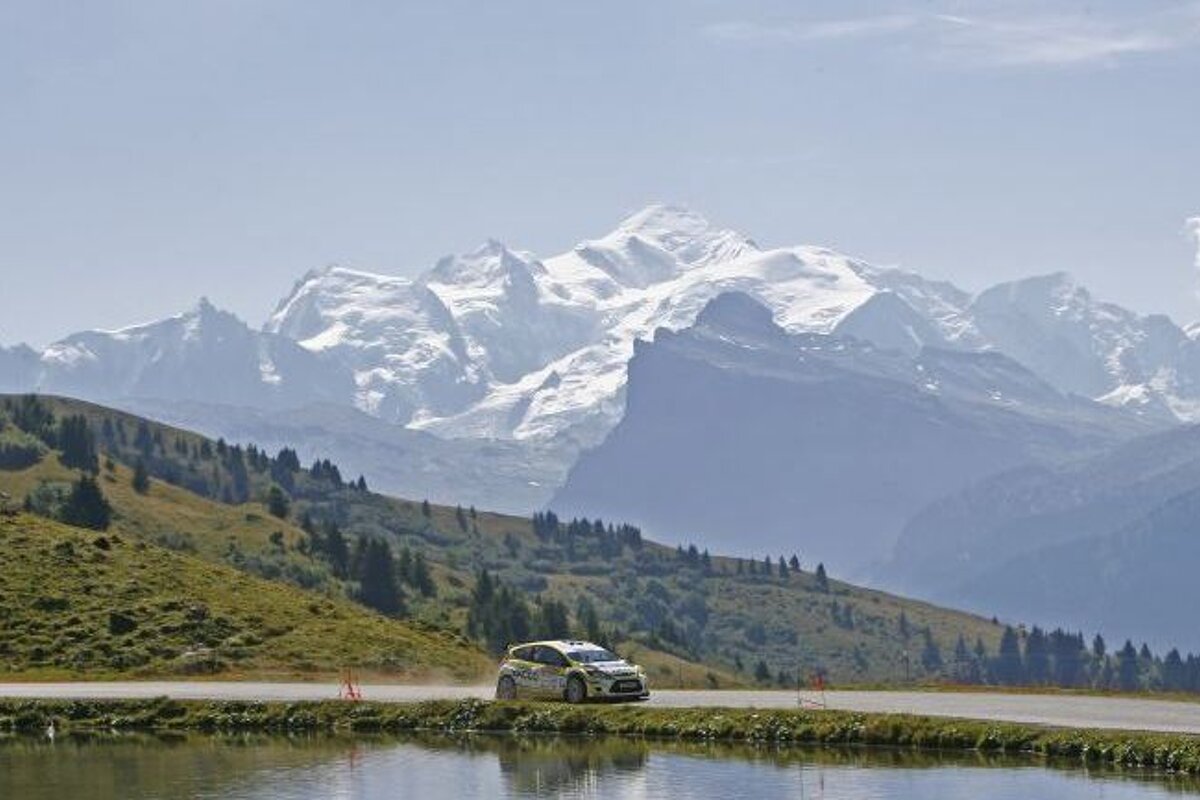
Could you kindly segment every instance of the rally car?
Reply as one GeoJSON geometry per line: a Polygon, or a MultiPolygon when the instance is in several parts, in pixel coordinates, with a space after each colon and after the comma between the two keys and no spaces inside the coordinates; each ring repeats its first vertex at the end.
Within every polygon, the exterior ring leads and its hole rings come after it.
{"type": "Polygon", "coordinates": [[[521,695],[563,699],[570,703],[579,703],[589,699],[607,699],[644,700],[649,697],[648,683],[643,669],[627,662],[603,647],[585,641],[555,640],[516,645],[509,648],[500,665],[495,695],[500,699],[514,699],[521,695]]]}

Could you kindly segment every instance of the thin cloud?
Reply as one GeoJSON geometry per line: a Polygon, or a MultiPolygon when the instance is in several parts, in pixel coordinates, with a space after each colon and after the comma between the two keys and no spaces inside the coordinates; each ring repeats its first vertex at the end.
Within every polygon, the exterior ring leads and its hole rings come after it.
{"type": "Polygon", "coordinates": [[[902,14],[772,25],[756,22],[736,21],[707,26],[702,32],[708,37],[723,42],[749,46],[792,45],[863,38],[918,40],[922,50],[943,61],[988,67],[1057,66],[1113,63],[1122,57],[1175,50],[1200,44],[1200,6],[1192,4],[1141,17],[1057,16],[1030,14],[1022,16],[971,16],[944,14],[902,14]]]}
{"type": "Polygon", "coordinates": [[[1173,50],[1194,41],[1194,36],[1183,37],[1179,32],[1149,28],[1132,28],[1111,22],[1082,18],[1044,17],[1014,21],[939,15],[933,19],[943,29],[937,33],[943,54],[960,59],[995,66],[1066,65],[1110,61],[1125,55],[1173,50]]]}

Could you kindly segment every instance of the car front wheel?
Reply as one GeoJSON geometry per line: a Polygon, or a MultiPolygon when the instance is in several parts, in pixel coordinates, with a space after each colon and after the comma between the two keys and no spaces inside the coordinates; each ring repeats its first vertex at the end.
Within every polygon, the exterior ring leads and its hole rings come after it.
{"type": "Polygon", "coordinates": [[[571,676],[568,680],[566,688],[565,697],[568,703],[575,704],[583,702],[586,698],[587,692],[586,687],[582,679],[577,676],[571,676]]]}
{"type": "Polygon", "coordinates": [[[500,700],[512,700],[516,698],[517,691],[515,681],[510,676],[504,675],[498,681],[496,689],[496,698],[500,700]]]}

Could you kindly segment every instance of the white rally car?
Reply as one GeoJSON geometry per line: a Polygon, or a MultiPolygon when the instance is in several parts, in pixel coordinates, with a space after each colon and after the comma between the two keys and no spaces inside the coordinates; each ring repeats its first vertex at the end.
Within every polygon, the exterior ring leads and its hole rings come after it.
{"type": "Polygon", "coordinates": [[[496,690],[497,699],[514,699],[520,696],[532,696],[563,699],[570,703],[580,703],[587,699],[644,700],[649,698],[648,683],[643,669],[627,662],[609,650],[589,642],[572,640],[555,640],[521,644],[510,647],[500,666],[496,690]]]}

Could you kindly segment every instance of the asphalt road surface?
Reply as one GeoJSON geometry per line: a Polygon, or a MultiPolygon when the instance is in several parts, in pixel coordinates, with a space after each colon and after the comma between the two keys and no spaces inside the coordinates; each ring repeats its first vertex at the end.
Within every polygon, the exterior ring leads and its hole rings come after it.
{"type": "MultiPolygon", "coordinates": [[[[868,712],[905,713],[1082,728],[1100,728],[1172,732],[1200,734],[1200,703],[1148,699],[1086,696],[947,692],[875,691],[831,691],[826,693],[783,691],[697,691],[663,690],[654,692],[648,704],[665,707],[795,708],[822,704],[832,709],[868,712]]],[[[319,700],[337,698],[337,686],[327,683],[194,682],[105,682],[0,684],[0,698],[129,699],[167,696],[178,699],[282,701],[319,700]]],[[[384,702],[412,702],[433,699],[491,698],[491,686],[390,685],[366,685],[362,689],[365,700],[384,702]]]]}

